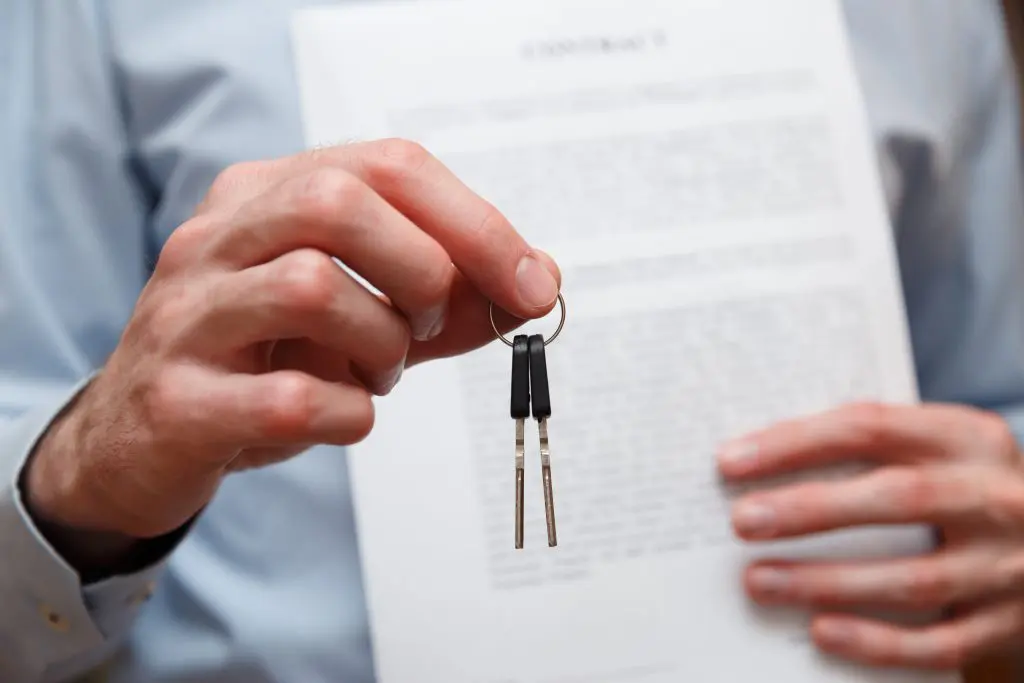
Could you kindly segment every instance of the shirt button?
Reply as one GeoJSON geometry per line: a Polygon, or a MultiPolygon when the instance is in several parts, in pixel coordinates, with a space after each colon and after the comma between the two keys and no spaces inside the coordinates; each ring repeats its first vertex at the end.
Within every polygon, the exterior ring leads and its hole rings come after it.
{"type": "Polygon", "coordinates": [[[68,632],[71,623],[64,617],[47,605],[43,604],[39,608],[40,613],[50,628],[55,631],[62,633],[68,632]]]}

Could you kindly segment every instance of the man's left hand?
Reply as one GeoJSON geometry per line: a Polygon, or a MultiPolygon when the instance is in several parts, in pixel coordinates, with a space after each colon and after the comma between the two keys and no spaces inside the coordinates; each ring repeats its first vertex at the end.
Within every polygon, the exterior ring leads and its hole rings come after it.
{"type": "Polygon", "coordinates": [[[941,544],[931,553],[908,557],[837,562],[760,560],[748,568],[743,579],[751,598],[762,604],[800,606],[815,610],[810,632],[819,648],[834,655],[874,665],[934,669],[958,669],[985,655],[1024,642],[1024,474],[1019,447],[1006,423],[997,415],[966,407],[946,405],[909,406],[857,404],[805,418],[786,421],[725,445],[718,458],[722,475],[730,482],[748,482],[814,467],[862,460],[872,465],[866,472],[843,480],[797,483],[751,493],[735,501],[731,522],[739,538],[753,542],[789,539],[817,533],[869,525],[926,524],[940,530],[941,544]],[[942,611],[946,620],[915,628],[853,615],[855,609],[942,611]]]}

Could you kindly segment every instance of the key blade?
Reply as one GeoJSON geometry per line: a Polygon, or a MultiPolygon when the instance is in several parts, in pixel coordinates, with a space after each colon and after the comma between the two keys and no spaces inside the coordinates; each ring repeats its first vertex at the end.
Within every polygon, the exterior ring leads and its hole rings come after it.
{"type": "Polygon", "coordinates": [[[547,419],[539,419],[538,426],[542,472],[542,478],[548,543],[549,547],[557,547],[557,537],[554,506],[554,498],[550,462],[550,450],[547,423],[547,419]]]}
{"type": "Polygon", "coordinates": [[[515,466],[516,480],[515,525],[515,549],[522,549],[524,545],[524,512],[525,506],[524,499],[525,477],[524,467],[525,453],[525,419],[516,419],[516,428],[515,466]]]}

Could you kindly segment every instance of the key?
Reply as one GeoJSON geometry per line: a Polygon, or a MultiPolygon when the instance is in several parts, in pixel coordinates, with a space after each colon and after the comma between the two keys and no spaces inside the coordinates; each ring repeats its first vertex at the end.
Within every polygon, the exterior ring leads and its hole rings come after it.
{"type": "Polygon", "coordinates": [[[547,422],[552,413],[550,400],[544,338],[538,334],[528,337],[531,406],[532,416],[537,420],[542,471],[542,480],[548,543],[549,547],[555,547],[557,543],[553,487],[551,473],[549,439],[547,422]]]}
{"type": "Polygon", "coordinates": [[[513,350],[511,385],[510,413],[515,422],[516,439],[515,456],[516,490],[515,513],[515,549],[524,548],[525,485],[525,420],[532,415],[537,420],[542,470],[542,482],[548,543],[549,547],[557,546],[553,489],[550,460],[550,450],[547,421],[551,414],[551,409],[545,352],[545,348],[559,336],[565,322],[566,310],[563,297],[560,292],[557,297],[561,310],[561,317],[557,328],[546,341],[540,334],[529,336],[521,334],[510,340],[502,334],[494,320],[494,302],[490,303],[489,312],[490,322],[496,337],[513,350]]]}
{"type": "Polygon", "coordinates": [[[522,549],[524,539],[525,437],[525,421],[531,414],[530,393],[529,343],[527,335],[518,335],[514,338],[512,346],[513,350],[511,380],[511,392],[510,413],[515,422],[515,472],[516,488],[515,511],[515,549],[522,549]]]}

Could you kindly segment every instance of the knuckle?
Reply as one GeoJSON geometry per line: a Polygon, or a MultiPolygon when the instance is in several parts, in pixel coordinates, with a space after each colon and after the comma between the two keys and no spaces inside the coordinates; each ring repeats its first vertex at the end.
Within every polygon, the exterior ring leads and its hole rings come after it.
{"type": "Polygon", "coordinates": [[[980,440],[985,447],[986,451],[996,455],[1000,459],[1010,458],[1016,463],[1018,447],[1016,438],[1006,420],[996,414],[985,413],[979,422],[980,440]]]}
{"type": "Polygon", "coordinates": [[[835,490],[834,485],[824,482],[809,481],[800,485],[793,492],[792,503],[788,506],[779,505],[779,508],[789,508],[781,513],[788,517],[789,524],[804,526],[821,522],[824,518],[835,514],[835,490]]]}
{"type": "Polygon", "coordinates": [[[1019,593],[1024,587],[1024,554],[1018,551],[999,558],[994,564],[994,587],[997,592],[1004,593],[1019,593]]]}
{"type": "Polygon", "coordinates": [[[142,412],[143,419],[153,433],[154,440],[160,440],[160,435],[155,433],[160,425],[175,425],[179,424],[184,403],[181,383],[172,369],[164,368],[150,377],[149,381],[143,383],[138,402],[142,412]]]}
{"type": "Polygon", "coordinates": [[[919,468],[892,468],[879,472],[877,476],[881,479],[880,494],[884,497],[883,504],[901,510],[909,520],[919,520],[923,516],[927,516],[935,507],[936,501],[942,494],[941,488],[928,472],[919,468]]]}
{"type": "Polygon", "coordinates": [[[186,283],[183,279],[167,283],[144,296],[140,301],[133,316],[126,328],[126,336],[130,336],[151,355],[177,347],[183,339],[188,339],[190,335],[201,322],[205,308],[191,293],[195,287],[194,283],[186,283]]]}
{"type": "Polygon", "coordinates": [[[499,234],[511,234],[512,228],[510,223],[503,213],[490,203],[486,203],[478,222],[476,231],[478,235],[499,234]]]}
{"type": "Polygon", "coordinates": [[[217,174],[208,190],[204,205],[212,206],[225,197],[230,195],[251,183],[258,173],[261,166],[261,162],[249,161],[230,165],[217,174]]]}
{"type": "Polygon", "coordinates": [[[986,485],[980,482],[973,488],[969,511],[977,514],[979,518],[995,528],[1014,533],[1019,532],[1024,524],[1024,487],[1018,475],[1013,475],[1000,478],[986,485]]]}
{"type": "Polygon", "coordinates": [[[790,589],[795,598],[812,603],[830,603],[839,602],[845,599],[848,593],[842,572],[831,569],[819,568],[795,573],[794,578],[790,583],[790,589]]]}
{"type": "Polygon", "coordinates": [[[191,264],[197,258],[211,231],[212,219],[206,216],[196,216],[183,223],[171,232],[160,251],[155,270],[163,274],[177,272],[191,264]]]}
{"type": "Polygon", "coordinates": [[[911,605],[920,607],[935,606],[945,606],[949,602],[953,592],[954,585],[949,573],[936,566],[923,565],[913,568],[909,573],[906,589],[907,599],[911,605]]]}
{"type": "Polygon", "coordinates": [[[272,439],[290,440],[307,432],[314,416],[315,404],[313,388],[310,382],[300,374],[287,372],[281,374],[266,397],[265,414],[261,417],[267,436],[272,439]]]}
{"type": "Polygon", "coordinates": [[[394,180],[399,180],[420,171],[429,161],[432,157],[428,150],[418,143],[400,138],[389,138],[379,142],[377,146],[379,171],[394,180]]]}
{"type": "Polygon", "coordinates": [[[435,254],[423,260],[422,271],[417,282],[417,289],[427,305],[432,306],[440,304],[448,299],[455,275],[455,269],[446,252],[438,248],[435,254]]]}
{"type": "Polygon", "coordinates": [[[335,297],[335,285],[338,268],[328,255],[312,249],[303,249],[291,253],[282,262],[278,282],[283,297],[290,308],[297,310],[311,312],[321,311],[329,307],[335,297]]]}
{"type": "Polygon", "coordinates": [[[842,409],[842,420],[851,427],[855,439],[865,447],[870,449],[883,443],[891,432],[890,428],[892,417],[890,408],[884,404],[877,402],[859,402],[848,405],[842,409]]]}
{"type": "Polygon", "coordinates": [[[366,187],[354,176],[339,168],[326,167],[317,169],[302,178],[295,200],[297,213],[306,220],[321,225],[336,224],[346,213],[357,209],[365,199],[366,187]]]}

